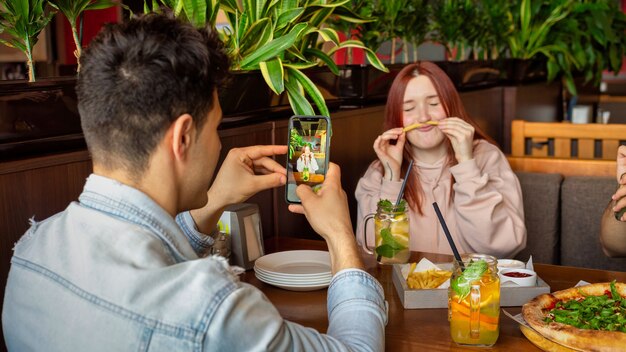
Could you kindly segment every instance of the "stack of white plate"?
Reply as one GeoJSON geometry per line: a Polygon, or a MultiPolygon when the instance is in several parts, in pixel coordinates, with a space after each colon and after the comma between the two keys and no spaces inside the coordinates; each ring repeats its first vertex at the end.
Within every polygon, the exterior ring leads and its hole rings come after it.
{"type": "Polygon", "coordinates": [[[328,287],[332,277],[330,258],[329,253],[325,251],[305,250],[296,250],[273,253],[262,257],[256,260],[254,268],[256,276],[260,281],[285,289],[295,291],[308,291],[320,289],[328,287]]]}

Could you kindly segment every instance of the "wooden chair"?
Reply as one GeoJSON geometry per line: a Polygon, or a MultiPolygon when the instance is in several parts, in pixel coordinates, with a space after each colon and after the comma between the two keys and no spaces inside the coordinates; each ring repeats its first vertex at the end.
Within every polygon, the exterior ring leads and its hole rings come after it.
{"type": "Polygon", "coordinates": [[[618,124],[574,124],[562,122],[549,123],[514,120],[512,124],[512,137],[511,154],[508,158],[512,168],[516,171],[562,173],[565,176],[615,176],[617,148],[622,144],[626,144],[626,125],[618,124]]]}

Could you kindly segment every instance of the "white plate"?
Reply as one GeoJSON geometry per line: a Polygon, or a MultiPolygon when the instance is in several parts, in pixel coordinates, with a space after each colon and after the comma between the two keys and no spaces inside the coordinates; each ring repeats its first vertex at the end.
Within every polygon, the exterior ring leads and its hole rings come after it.
{"type": "Polygon", "coordinates": [[[265,282],[269,282],[281,284],[285,284],[297,286],[308,286],[324,284],[328,284],[331,280],[331,278],[301,279],[296,279],[298,280],[293,279],[277,278],[265,275],[259,272],[255,272],[256,277],[264,281],[265,282]]]}
{"type": "Polygon", "coordinates": [[[254,269],[255,273],[266,277],[271,279],[275,279],[288,281],[301,282],[306,282],[318,280],[324,280],[329,281],[332,277],[331,273],[317,275],[313,276],[313,275],[300,276],[290,275],[286,275],[269,272],[261,269],[255,266],[254,269]]]}
{"type": "Polygon", "coordinates": [[[320,284],[312,285],[307,285],[301,286],[292,284],[288,284],[278,283],[266,280],[258,276],[256,277],[261,281],[274,286],[284,289],[294,291],[310,291],[317,290],[325,288],[329,286],[329,282],[320,284]]]}
{"type": "Polygon", "coordinates": [[[255,266],[266,273],[271,273],[286,277],[292,276],[299,277],[314,277],[331,273],[331,266],[329,253],[325,251],[303,250],[294,250],[274,253],[261,257],[255,261],[255,266]]]}

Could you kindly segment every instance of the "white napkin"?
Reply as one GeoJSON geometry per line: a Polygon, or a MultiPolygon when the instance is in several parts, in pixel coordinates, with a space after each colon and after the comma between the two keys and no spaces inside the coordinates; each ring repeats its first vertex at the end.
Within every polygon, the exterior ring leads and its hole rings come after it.
{"type": "MultiPolygon", "coordinates": [[[[423,257],[417,264],[415,268],[414,272],[420,272],[430,270],[432,269],[437,270],[444,270],[439,267],[427,259],[423,257]]],[[[405,281],[407,279],[410,271],[411,264],[404,264],[401,268],[401,273],[405,281]]],[[[448,288],[450,285],[450,280],[448,279],[443,283],[436,288],[448,288]]]]}
{"type": "Polygon", "coordinates": [[[526,264],[525,268],[529,270],[533,270],[534,271],[532,256],[532,254],[529,258],[528,262],[526,264]]]}

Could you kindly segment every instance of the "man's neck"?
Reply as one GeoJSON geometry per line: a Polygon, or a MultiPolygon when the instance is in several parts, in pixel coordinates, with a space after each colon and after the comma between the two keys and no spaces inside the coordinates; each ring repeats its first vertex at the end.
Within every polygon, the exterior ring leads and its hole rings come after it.
{"type": "Polygon", "coordinates": [[[133,175],[129,175],[127,171],[120,169],[111,170],[94,163],[93,168],[93,173],[102,176],[115,180],[123,184],[134,188],[142,192],[148,196],[153,200],[173,217],[178,213],[176,206],[177,192],[175,188],[171,186],[172,183],[167,181],[171,178],[166,174],[162,174],[157,178],[158,173],[149,169],[139,177],[133,175]]]}

